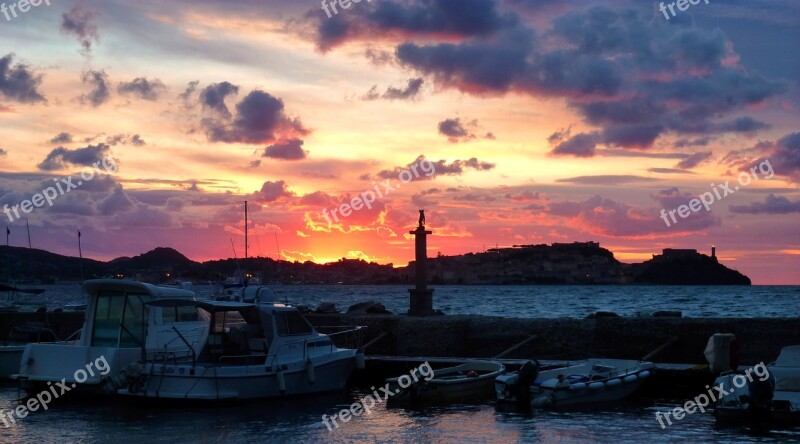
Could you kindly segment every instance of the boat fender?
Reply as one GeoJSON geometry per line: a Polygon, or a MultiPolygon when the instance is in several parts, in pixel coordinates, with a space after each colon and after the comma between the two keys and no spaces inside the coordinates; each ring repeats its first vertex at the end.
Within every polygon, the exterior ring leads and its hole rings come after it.
{"type": "Polygon", "coordinates": [[[587,388],[587,384],[585,383],[575,383],[570,385],[570,390],[575,391],[581,390],[585,390],[587,388]]]}
{"type": "Polygon", "coordinates": [[[589,389],[594,390],[598,390],[604,388],[605,384],[602,382],[593,382],[588,385],[589,389]]]}
{"type": "Polygon", "coordinates": [[[622,380],[618,378],[614,378],[607,381],[606,384],[607,386],[611,387],[620,385],[622,382],[622,380]]]}
{"type": "Polygon", "coordinates": [[[628,383],[636,381],[638,379],[636,375],[634,374],[630,374],[632,375],[627,375],[624,379],[623,378],[624,382],[628,383]]]}
{"type": "Polygon", "coordinates": [[[355,357],[355,361],[356,369],[361,370],[365,369],[366,368],[365,361],[365,357],[364,353],[358,352],[360,353],[356,353],[355,357]]]}
{"type": "Polygon", "coordinates": [[[278,388],[281,394],[285,394],[286,390],[286,386],[284,372],[279,370],[276,374],[276,378],[278,386],[278,388]]]}
{"type": "Polygon", "coordinates": [[[306,371],[308,383],[313,386],[315,383],[315,371],[313,363],[310,358],[306,361],[306,371]]]}

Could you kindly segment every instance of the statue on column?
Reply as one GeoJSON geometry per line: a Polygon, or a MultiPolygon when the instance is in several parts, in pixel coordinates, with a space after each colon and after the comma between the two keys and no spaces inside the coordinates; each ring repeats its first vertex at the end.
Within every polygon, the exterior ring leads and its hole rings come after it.
{"type": "Polygon", "coordinates": [[[420,227],[424,227],[426,222],[425,219],[424,210],[419,210],[420,215],[419,218],[419,225],[420,227]]]}

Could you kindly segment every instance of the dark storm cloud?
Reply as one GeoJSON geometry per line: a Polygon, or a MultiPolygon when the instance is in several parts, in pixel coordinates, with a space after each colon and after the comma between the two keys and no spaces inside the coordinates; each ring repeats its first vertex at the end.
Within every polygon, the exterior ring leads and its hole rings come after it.
{"type": "Polygon", "coordinates": [[[166,91],[166,86],[158,79],[149,80],[143,77],[139,77],[130,82],[122,82],[118,85],[117,92],[122,95],[134,95],[144,100],[153,101],[157,100],[161,92],[166,91]]]}
{"type": "Polygon", "coordinates": [[[10,53],[0,59],[0,94],[7,99],[16,101],[22,103],[33,103],[45,101],[45,99],[38,90],[42,80],[42,75],[34,73],[27,65],[18,63],[12,66],[14,55],[10,53]]]}
{"type": "Polygon", "coordinates": [[[770,193],[766,198],[764,202],[754,202],[747,205],[735,206],[730,206],[730,211],[735,213],[752,214],[779,214],[800,213],[800,201],[791,202],[788,198],[770,193]]]}
{"type": "Polygon", "coordinates": [[[274,144],[265,148],[263,155],[263,157],[286,160],[297,160],[304,159],[308,152],[303,150],[302,147],[305,141],[298,139],[291,139],[287,140],[280,140],[274,144]]]}
{"type": "Polygon", "coordinates": [[[397,41],[396,58],[401,65],[430,77],[438,86],[476,95],[501,95],[512,92],[535,96],[564,98],[586,123],[595,127],[573,137],[551,142],[554,153],[588,157],[595,155],[597,146],[644,149],[652,147],[664,134],[708,136],[727,133],[752,133],[768,128],[767,124],[747,116],[726,121],[726,116],[764,102],[786,91],[787,83],[767,79],[738,65],[737,56],[728,37],[718,29],[710,31],[684,24],[653,20],[651,8],[627,6],[614,9],[603,5],[576,9],[550,20],[551,28],[539,32],[524,24],[516,15],[501,13],[495,8],[502,2],[480,2],[487,10],[482,27],[442,25],[439,20],[415,19],[419,26],[411,26],[402,12],[390,15],[389,11],[415,11],[420,5],[433,9],[433,16],[449,14],[455,22],[461,23],[466,6],[459,4],[453,11],[448,7],[457,3],[430,1],[407,2],[385,1],[376,9],[365,8],[342,19],[322,20],[339,29],[333,45],[349,40],[374,39],[373,26],[379,25],[402,33],[384,35],[397,41]]]}
{"type": "Polygon", "coordinates": [[[94,71],[96,70],[89,70],[82,75],[82,83],[91,85],[92,89],[88,94],[85,94],[80,97],[81,102],[90,104],[94,107],[98,107],[110,99],[110,94],[108,84],[108,76],[104,70],[94,71]]]}
{"type": "Polygon", "coordinates": [[[215,142],[233,143],[237,142],[254,144],[271,143],[281,138],[296,138],[310,133],[299,120],[290,118],[285,114],[283,101],[263,91],[255,90],[250,93],[236,105],[236,113],[229,119],[204,118],[202,122],[209,140],[215,142]]]}
{"type": "Polygon", "coordinates": [[[92,42],[99,43],[99,36],[97,26],[94,21],[98,14],[87,9],[83,3],[78,3],[66,13],[62,15],[61,31],[66,34],[74,35],[80,43],[83,54],[90,54],[92,47],[92,42]]]}
{"type": "Polygon", "coordinates": [[[317,45],[320,50],[326,51],[343,43],[349,39],[364,38],[387,34],[412,35],[418,34],[429,35],[468,36],[489,35],[503,28],[513,25],[519,19],[514,15],[499,12],[495,0],[412,0],[405,2],[396,2],[382,1],[329,18],[323,14],[314,16],[319,18],[317,30],[317,45]]]}
{"type": "Polygon", "coordinates": [[[60,146],[52,150],[41,163],[36,166],[41,170],[50,171],[65,168],[69,164],[83,166],[91,166],[98,161],[102,161],[104,157],[108,152],[110,148],[108,145],[102,143],[97,145],[90,145],[86,147],[73,150],[68,149],[60,146]]]}
{"type": "Polygon", "coordinates": [[[217,112],[221,115],[227,117],[231,116],[230,112],[225,102],[227,97],[238,94],[239,90],[238,86],[226,81],[224,82],[212,84],[202,90],[200,94],[200,101],[204,108],[213,110],[217,112]]]}

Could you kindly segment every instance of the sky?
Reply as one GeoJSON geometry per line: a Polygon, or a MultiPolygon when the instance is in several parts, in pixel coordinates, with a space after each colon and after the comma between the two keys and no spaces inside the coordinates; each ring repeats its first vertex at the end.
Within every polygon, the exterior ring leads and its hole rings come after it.
{"type": "Polygon", "coordinates": [[[722,263],[751,277],[755,284],[800,284],[800,53],[800,2],[789,0],[728,0],[670,5],[638,0],[382,0],[347,3],[296,0],[40,1],[35,7],[6,0],[0,7],[0,202],[12,245],[27,246],[26,220],[34,247],[76,257],[79,229],[84,256],[103,260],[140,254],[160,246],[171,247],[198,261],[244,255],[244,201],[249,201],[249,255],[321,263],[347,258],[404,265],[413,259],[412,231],[423,208],[430,231],[428,255],[453,255],[515,245],[596,240],[623,262],[641,262],[665,248],[694,248],[708,255],[713,244],[722,263]]]}

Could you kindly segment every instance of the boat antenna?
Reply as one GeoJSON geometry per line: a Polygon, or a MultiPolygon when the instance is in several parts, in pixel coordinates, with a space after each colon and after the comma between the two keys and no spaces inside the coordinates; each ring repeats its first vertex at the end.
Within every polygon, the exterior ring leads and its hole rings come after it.
{"type": "Polygon", "coordinates": [[[81,277],[81,281],[85,281],[84,274],[83,263],[82,254],[81,237],[81,233],[78,229],[78,239],[79,257],[79,261],[81,277]]]}

